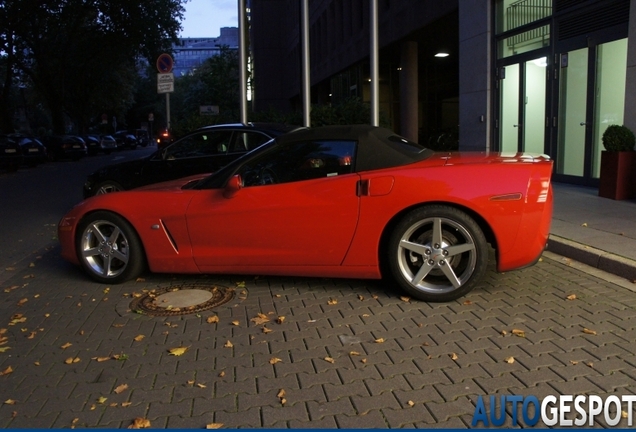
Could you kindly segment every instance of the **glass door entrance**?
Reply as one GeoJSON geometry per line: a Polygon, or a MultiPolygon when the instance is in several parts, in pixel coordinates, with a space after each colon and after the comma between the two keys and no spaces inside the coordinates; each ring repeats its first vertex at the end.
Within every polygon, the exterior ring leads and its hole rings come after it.
{"type": "Polygon", "coordinates": [[[602,146],[602,134],[610,124],[623,124],[624,101],[626,76],[627,38],[610,42],[561,53],[560,58],[560,67],[558,111],[558,129],[556,151],[552,156],[556,162],[556,175],[563,180],[574,180],[578,183],[591,184],[599,177],[602,146]]]}
{"type": "Polygon", "coordinates": [[[546,95],[546,78],[547,62],[546,57],[538,57],[530,60],[505,66],[502,70],[500,79],[499,124],[499,147],[502,152],[522,152],[545,153],[546,95]]]}

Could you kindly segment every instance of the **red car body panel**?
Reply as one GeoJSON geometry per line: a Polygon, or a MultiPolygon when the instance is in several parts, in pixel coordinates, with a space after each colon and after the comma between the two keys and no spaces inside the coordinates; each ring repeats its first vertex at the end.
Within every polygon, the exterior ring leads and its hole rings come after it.
{"type": "Polygon", "coordinates": [[[87,214],[100,210],[115,212],[130,222],[142,241],[150,270],[154,272],[185,273],[227,273],[343,277],[380,278],[381,241],[392,223],[407,211],[417,206],[439,203],[458,207],[473,216],[490,239],[497,252],[497,271],[507,271],[534,263],[543,251],[548,238],[552,212],[552,195],[550,181],[552,162],[545,157],[519,154],[508,157],[483,153],[439,153],[423,161],[397,167],[296,182],[242,188],[230,198],[224,197],[224,189],[184,189],[180,188],[199,176],[123,192],[92,197],[78,205],[61,220],[59,230],[63,258],[79,264],[75,242],[77,223],[87,214]]]}

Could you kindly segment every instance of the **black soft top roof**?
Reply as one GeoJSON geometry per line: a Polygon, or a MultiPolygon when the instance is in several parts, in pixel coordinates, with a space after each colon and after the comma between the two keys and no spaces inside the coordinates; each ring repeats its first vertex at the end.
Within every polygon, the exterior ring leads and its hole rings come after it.
{"type": "Polygon", "coordinates": [[[276,138],[278,145],[284,145],[302,141],[347,140],[358,142],[355,171],[358,172],[392,167],[404,165],[429,157],[433,152],[418,144],[411,142],[397,135],[389,129],[367,125],[337,125],[299,129],[276,138]]]}

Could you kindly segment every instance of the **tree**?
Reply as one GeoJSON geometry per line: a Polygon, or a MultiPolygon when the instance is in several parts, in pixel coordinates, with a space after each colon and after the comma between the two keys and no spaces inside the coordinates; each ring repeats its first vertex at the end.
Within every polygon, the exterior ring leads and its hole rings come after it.
{"type": "MultiPolygon", "coordinates": [[[[72,117],[82,126],[91,115],[99,114],[102,109],[120,110],[129,106],[136,70],[136,59],[144,58],[151,62],[163,51],[168,51],[177,38],[184,10],[182,5],[186,0],[145,0],[141,2],[122,0],[3,0],[0,4],[0,51],[7,53],[7,66],[3,82],[3,94],[9,90],[6,83],[12,79],[12,74],[19,74],[21,82],[32,85],[49,109],[54,130],[59,133],[64,132],[64,114],[72,117]]],[[[3,105],[8,101],[3,97],[0,101],[0,116],[7,111],[3,105]]]]}

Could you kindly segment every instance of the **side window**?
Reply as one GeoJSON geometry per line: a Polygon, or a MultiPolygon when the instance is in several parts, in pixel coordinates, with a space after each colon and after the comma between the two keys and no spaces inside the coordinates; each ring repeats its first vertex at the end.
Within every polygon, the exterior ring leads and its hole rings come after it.
{"type": "Polygon", "coordinates": [[[233,142],[230,148],[230,153],[242,153],[253,150],[271,139],[267,136],[261,133],[253,132],[244,132],[240,131],[235,133],[235,137],[233,142]]]}
{"type": "Polygon", "coordinates": [[[184,158],[208,156],[227,153],[230,142],[231,135],[231,131],[215,131],[211,132],[205,132],[192,135],[184,138],[178,141],[166,148],[166,152],[164,158],[168,160],[182,159],[184,158]]]}
{"type": "Polygon", "coordinates": [[[242,167],[240,171],[243,180],[244,186],[249,186],[273,184],[292,182],[329,177],[347,174],[354,172],[356,141],[336,141],[326,140],[324,141],[308,141],[282,146],[278,146],[242,167]]]}

